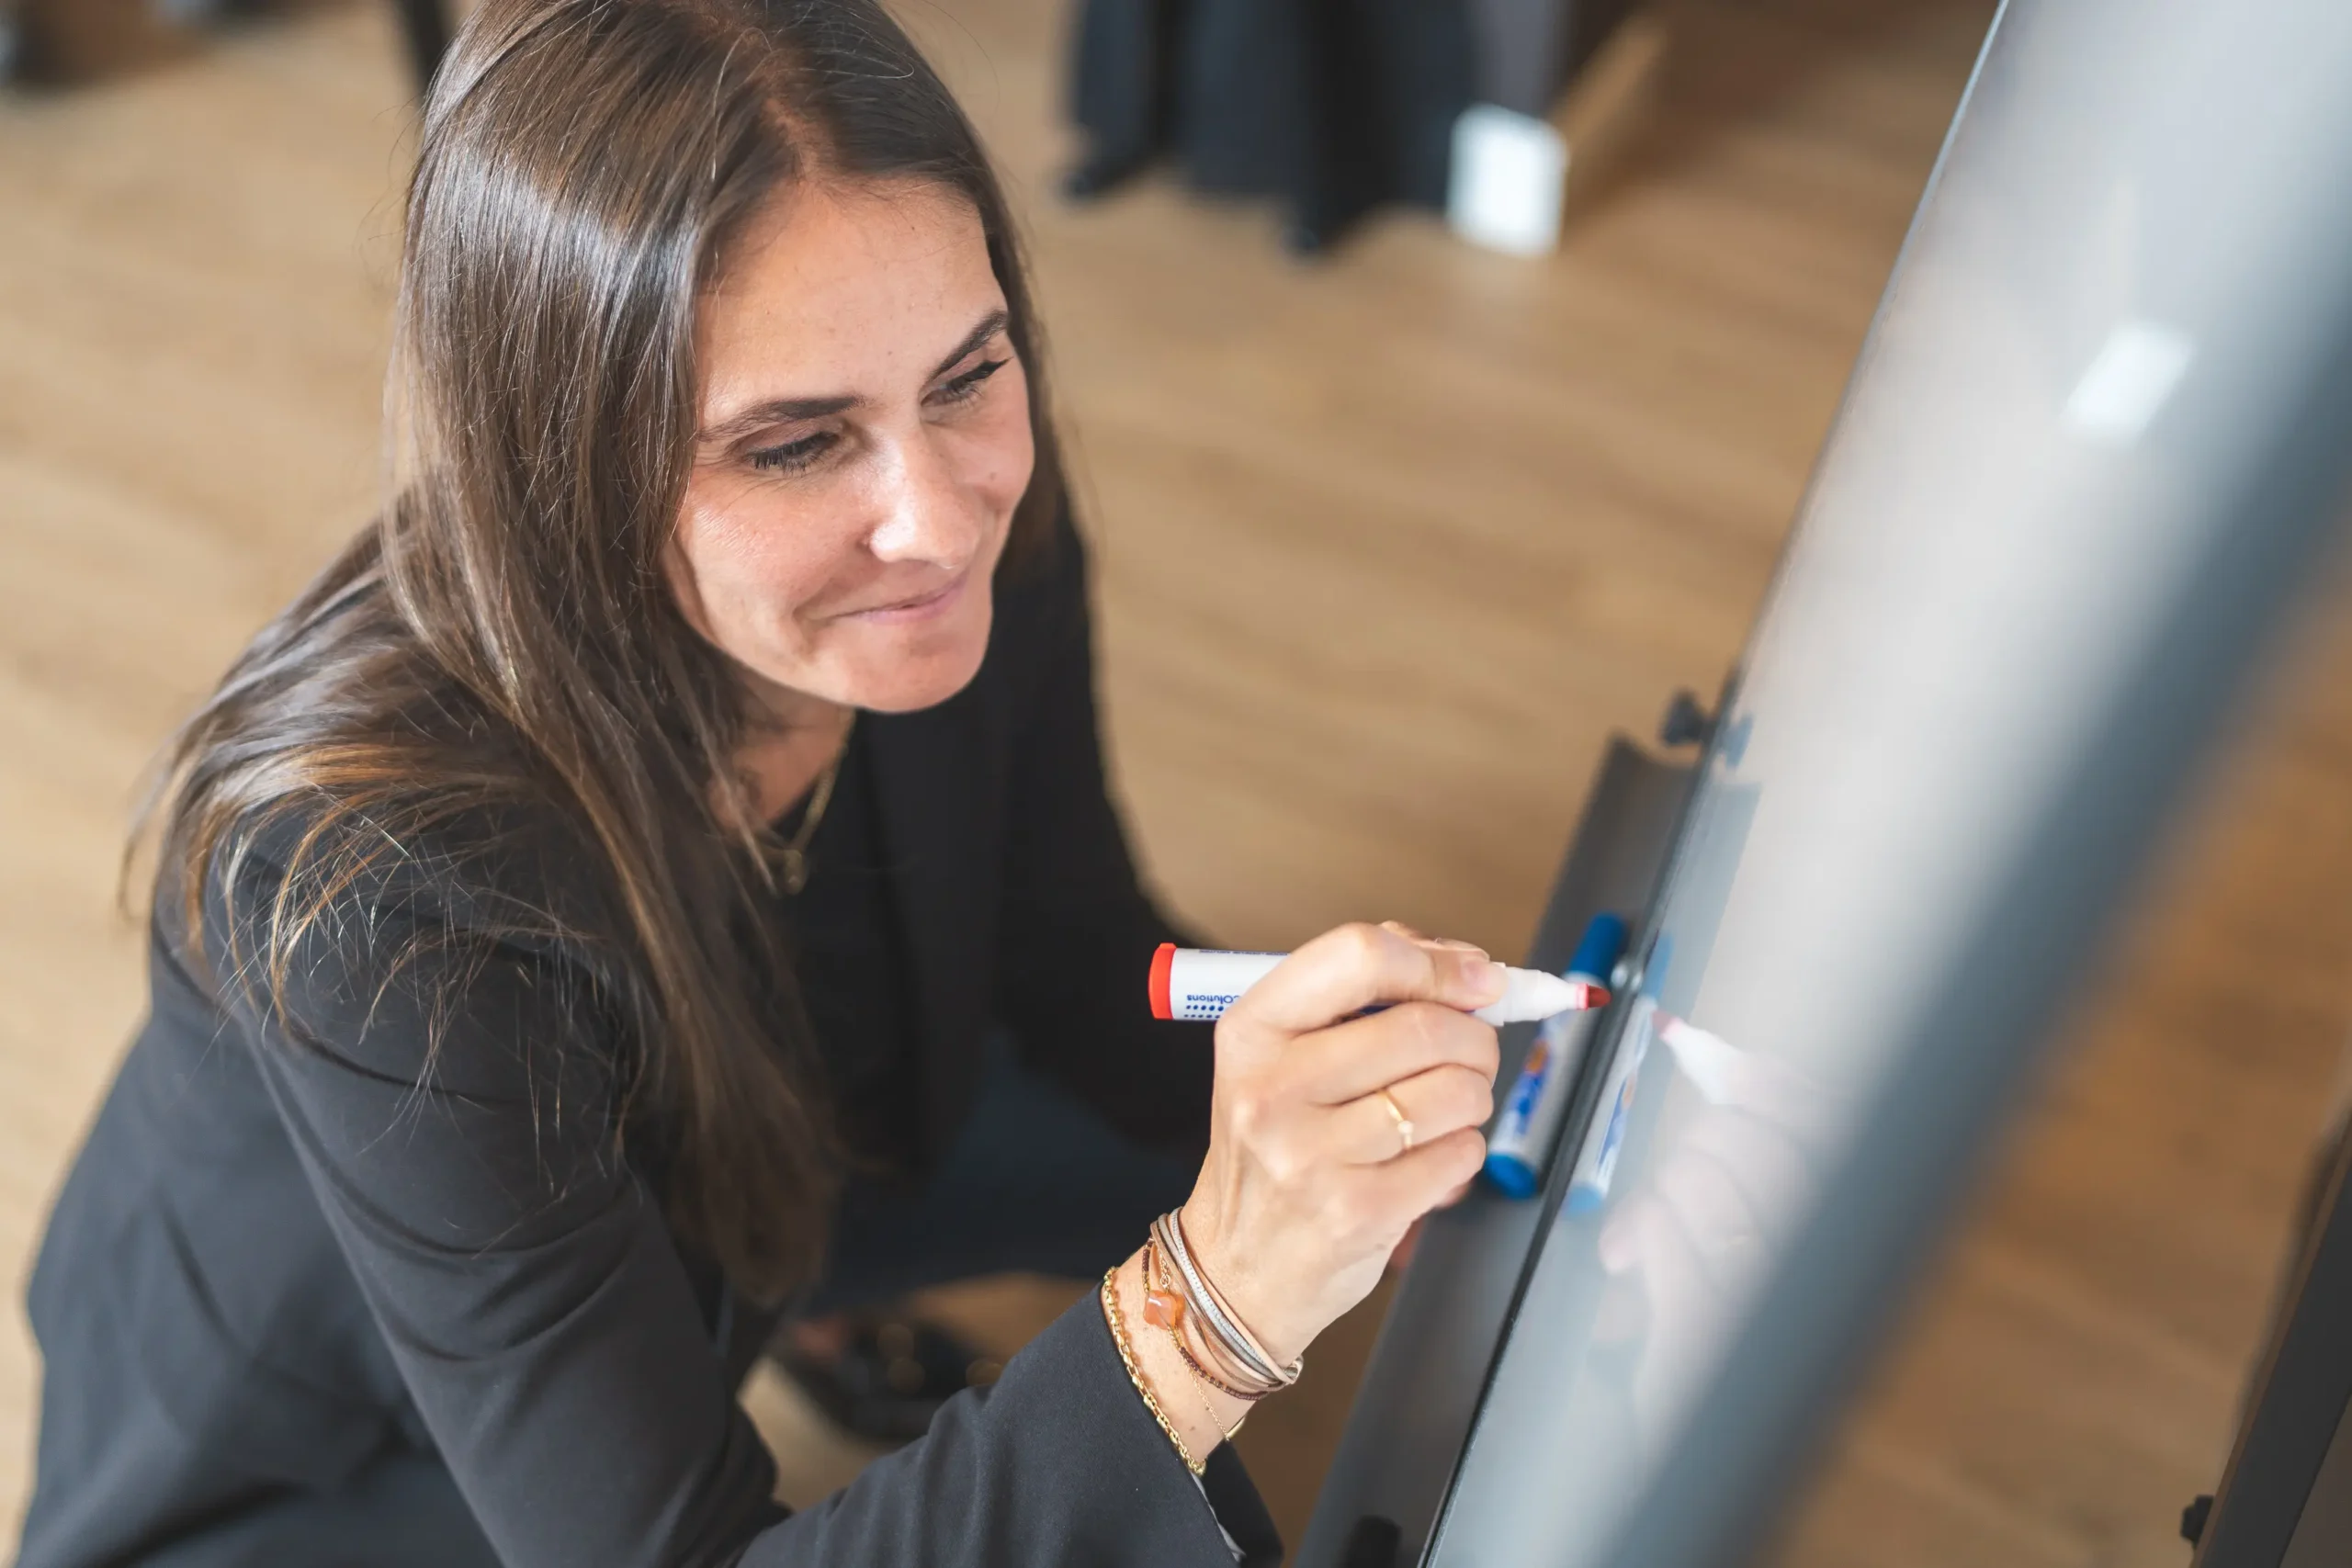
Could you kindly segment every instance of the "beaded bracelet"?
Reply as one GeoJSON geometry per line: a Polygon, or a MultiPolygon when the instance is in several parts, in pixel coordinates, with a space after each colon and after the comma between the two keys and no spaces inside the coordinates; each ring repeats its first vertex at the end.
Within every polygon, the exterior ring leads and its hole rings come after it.
{"type": "Polygon", "coordinates": [[[1125,1369],[1139,1396],[1191,1474],[1198,1478],[1204,1473],[1205,1464],[1194,1459],[1180,1433],[1166,1416],[1140,1368],[1130,1342],[1118,1300],[1115,1281],[1117,1270],[1116,1265],[1104,1275],[1100,1294],[1105,1316],[1125,1369]]]}
{"type": "Polygon", "coordinates": [[[1191,1305],[1204,1327],[1204,1338],[1221,1360],[1237,1369],[1238,1374],[1251,1383],[1270,1388],[1281,1385],[1269,1359],[1261,1353],[1253,1339],[1246,1337],[1225,1311],[1222,1300],[1211,1292],[1180,1236],[1175,1234],[1172,1214],[1155,1219],[1151,1232],[1152,1239],[1176,1265],[1185,1302],[1191,1305]]]}
{"type": "Polygon", "coordinates": [[[1164,1328],[1191,1372],[1199,1381],[1245,1403],[1253,1403],[1273,1391],[1269,1387],[1238,1388],[1201,1362],[1190,1346],[1183,1326],[1189,1317],[1182,1293],[1164,1290],[1155,1280],[1165,1277],[1168,1267],[1157,1235],[1146,1244],[1143,1258],[1143,1274],[1146,1292],[1145,1321],[1164,1328]]]}

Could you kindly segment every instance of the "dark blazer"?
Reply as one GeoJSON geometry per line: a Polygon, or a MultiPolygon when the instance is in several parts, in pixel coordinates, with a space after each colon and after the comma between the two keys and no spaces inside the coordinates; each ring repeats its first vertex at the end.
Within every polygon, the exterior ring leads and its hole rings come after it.
{"type": "MultiPolygon", "coordinates": [[[[36,1492],[25,1527],[21,1568],[663,1568],[726,1564],[1227,1563],[1220,1523],[1253,1562],[1273,1562],[1281,1547],[1229,1449],[1196,1486],[1130,1385],[1091,1294],[1012,1361],[996,1385],[952,1400],[927,1438],[876,1463],[849,1489],[793,1517],[770,1501],[774,1467],[735,1394],[773,1324],[671,1231],[645,1162],[613,1156],[617,1042],[582,952],[481,936],[481,903],[398,873],[345,897],[338,934],[300,955],[285,1017],[198,976],[175,957],[166,906],[151,953],[152,1009],[58,1201],[30,1287],[30,1314],[47,1362],[36,1492]],[[431,963],[390,984],[374,955],[413,932],[434,932],[467,977],[435,1057],[424,1056],[431,963]]],[[[1137,1137],[1180,1145],[1204,1136],[1212,1061],[1203,1032],[1149,1021],[1140,982],[1168,926],[1141,891],[1101,772],[1083,552],[1065,524],[1040,560],[999,573],[995,635],[976,681],[932,711],[864,719],[916,986],[924,1140],[944,1147],[974,1100],[987,1028],[1005,1022],[1036,1066],[1137,1137]]],[[[221,898],[219,924],[252,917],[281,876],[266,840],[221,898]]]]}

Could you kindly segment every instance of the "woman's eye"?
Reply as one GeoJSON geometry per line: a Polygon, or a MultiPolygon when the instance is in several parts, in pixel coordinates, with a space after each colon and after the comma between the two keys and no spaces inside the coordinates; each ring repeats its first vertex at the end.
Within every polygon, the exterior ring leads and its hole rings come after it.
{"type": "Polygon", "coordinates": [[[940,400],[947,401],[961,401],[975,396],[984,383],[1009,362],[1009,357],[988,361],[944,384],[936,395],[940,400]]]}
{"type": "Polygon", "coordinates": [[[818,433],[795,441],[754,451],[748,455],[752,468],[763,470],[795,472],[809,467],[829,450],[835,438],[831,433],[818,433]]]}

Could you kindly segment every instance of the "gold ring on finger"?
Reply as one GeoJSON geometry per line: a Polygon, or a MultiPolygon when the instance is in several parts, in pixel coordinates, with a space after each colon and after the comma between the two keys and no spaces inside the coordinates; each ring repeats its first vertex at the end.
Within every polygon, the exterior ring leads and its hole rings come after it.
{"type": "Polygon", "coordinates": [[[1415,1142],[1415,1126],[1386,1088],[1375,1091],[1394,1121],[1401,1142],[1400,1154],[1411,1151],[1415,1142]]]}

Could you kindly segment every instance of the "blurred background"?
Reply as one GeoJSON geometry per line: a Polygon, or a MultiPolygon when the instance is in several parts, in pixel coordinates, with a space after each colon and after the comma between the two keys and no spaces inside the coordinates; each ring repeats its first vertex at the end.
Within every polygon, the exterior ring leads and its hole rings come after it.
{"type": "MultiPolygon", "coordinates": [[[[1101,594],[1104,698],[1115,773],[1149,872],[1178,911],[1230,946],[1281,948],[1341,919],[1385,917],[1521,952],[1608,735],[1647,735],[1677,687],[1711,692],[1738,648],[1993,8],[1993,0],[1661,0],[1564,84],[1562,134],[1611,154],[1577,166],[1553,248],[1518,255],[1466,243],[1409,184],[1336,207],[1290,186],[1204,179],[1197,156],[1114,167],[1072,127],[1073,0],[944,0],[899,7],[979,124],[1026,220],[1101,594]]],[[[304,0],[252,10],[130,0],[0,0],[26,79],[0,91],[0,1242],[17,1295],[53,1190],[141,1006],[140,926],[117,902],[117,861],[144,768],[238,646],[369,513],[377,493],[379,391],[413,114],[413,39],[390,0],[304,0]]],[[[2125,1568],[2185,1562],[2178,1509],[2217,1480],[2352,1011],[2352,655],[2340,588],[2244,730],[2239,751],[2075,1013],[2056,1066],[1841,1432],[1829,1467],[1768,1554],[1790,1564],[2125,1568]]],[[[1385,1294],[1332,1331],[1300,1390],[1266,1406],[1239,1442],[1289,1538],[1303,1529],[1385,1294]]],[[[778,1452],[788,1499],[820,1496],[867,1458],[764,1377],[747,1396],[778,1452]]],[[[28,1488],[38,1368],[19,1307],[0,1326],[0,1514],[14,1518],[28,1488]]],[[[1012,1279],[943,1294],[937,1310],[1009,1350],[1078,1288],[1012,1279]]]]}

